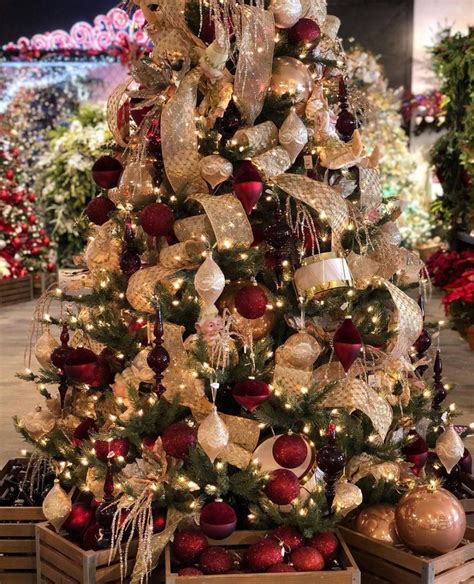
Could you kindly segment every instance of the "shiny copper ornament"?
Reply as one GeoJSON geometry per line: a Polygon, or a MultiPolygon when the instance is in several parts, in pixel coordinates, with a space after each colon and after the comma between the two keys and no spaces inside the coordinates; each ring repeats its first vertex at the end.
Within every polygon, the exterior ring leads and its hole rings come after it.
{"type": "Polygon", "coordinates": [[[395,516],[396,506],[385,504],[376,504],[365,509],[359,513],[356,522],[356,531],[372,539],[394,545],[400,542],[396,531],[395,516]]]}

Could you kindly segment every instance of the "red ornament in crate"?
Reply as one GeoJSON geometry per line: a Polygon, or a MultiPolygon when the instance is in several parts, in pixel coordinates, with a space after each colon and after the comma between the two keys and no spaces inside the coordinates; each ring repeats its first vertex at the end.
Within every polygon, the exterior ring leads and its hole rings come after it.
{"type": "Polygon", "coordinates": [[[265,573],[283,573],[296,572],[295,568],[289,564],[279,563],[280,564],[276,564],[265,571],[267,572],[265,573]]]}
{"type": "Polygon", "coordinates": [[[249,284],[239,288],[235,295],[234,300],[235,307],[238,313],[246,319],[253,320],[263,317],[266,313],[268,301],[267,295],[264,289],[257,285],[249,284]]]}
{"type": "Polygon", "coordinates": [[[234,563],[231,555],[225,548],[219,547],[209,547],[202,552],[199,561],[199,566],[203,573],[209,575],[215,575],[228,573],[233,567],[234,563]]]}
{"type": "Polygon", "coordinates": [[[204,534],[210,538],[218,540],[226,538],[234,532],[237,524],[237,517],[233,508],[228,504],[222,501],[215,501],[204,506],[200,514],[200,527],[204,534]]]}
{"type": "Polygon", "coordinates": [[[62,527],[68,534],[77,539],[83,538],[86,531],[94,517],[94,510],[88,505],[79,502],[72,505],[71,512],[62,527]]]}
{"type": "Polygon", "coordinates": [[[426,441],[415,431],[410,431],[409,436],[412,440],[403,447],[401,451],[406,461],[412,464],[412,471],[417,477],[424,467],[428,458],[428,454],[429,450],[426,441]]]}
{"type": "Polygon", "coordinates": [[[98,523],[94,521],[87,529],[84,534],[82,544],[82,548],[86,551],[92,550],[93,551],[99,551],[100,547],[98,542],[100,537],[100,527],[98,523]]]}
{"type": "Polygon", "coordinates": [[[254,411],[269,397],[270,393],[269,386],[264,382],[253,379],[248,379],[239,382],[233,387],[232,395],[236,402],[250,412],[254,411]]]}
{"type": "Polygon", "coordinates": [[[353,322],[351,317],[346,317],[343,323],[337,330],[333,339],[333,343],[334,351],[345,371],[347,373],[352,365],[359,356],[363,345],[362,337],[353,322]]]}
{"type": "Polygon", "coordinates": [[[245,557],[245,562],[250,569],[256,572],[264,572],[274,565],[282,562],[284,551],[281,545],[274,538],[265,538],[253,544],[247,549],[245,557]]]}
{"type": "Polygon", "coordinates": [[[288,505],[298,497],[300,492],[300,485],[298,477],[291,470],[282,469],[278,469],[272,472],[270,479],[265,488],[265,494],[272,502],[278,505],[288,505]]]}
{"type": "Polygon", "coordinates": [[[105,155],[99,158],[94,164],[92,168],[92,175],[94,180],[99,187],[106,189],[111,189],[118,186],[120,177],[123,171],[123,167],[119,160],[111,156],[105,155]]]}
{"type": "Polygon", "coordinates": [[[172,550],[175,557],[178,561],[185,563],[190,564],[197,560],[204,550],[206,550],[209,546],[206,536],[199,529],[185,528],[175,534],[172,544],[172,550]]]}
{"type": "Polygon", "coordinates": [[[199,569],[194,567],[189,567],[181,569],[177,572],[178,576],[201,576],[205,574],[199,569]]]}
{"type": "Polygon", "coordinates": [[[242,204],[247,215],[251,214],[253,209],[263,194],[264,184],[258,171],[254,165],[249,161],[243,161],[235,175],[234,180],[234,191],[236,196],[242,204]]]}
{"type": "Polygon", "coordinates": [[[297,572],[320,571],[324,570],[325,562],[323,557],[317,549],[309,546],[302,546],[296,550],[291,554],[290,559],[297,572]]]}
{"type": "Polygon", "coordinates": [[[106,223],[110,219],[110,215],[116,210],[116,206],[111,199],[105,196],[101,195],[89,202],[86,209],[86,214],[90,221],[96,225],[100,226],[106,223]]]}
{"type": "Polygon", "coordinates": [[[285,552],[290,553],[295,550],[302,546],[304,542],[304,538],[301,534],[296,528],[289,526],[282,526],[275,529],[271,532],[271,537],[275,539],[279,543],[283,545],[285,552]]]}
{"type": "Polygon", "coordinates": [[[196,445],[197,441],[197,435],[195,430],[182,421],[171,425],[165,430],[162,436],[162,442],[165,453],[175,458],[184,459],[188,454],[190,449],[196,445]]]}
{"type": "Polygon", "coordinates": [[[275,460],[279,465],[285,468],[292,469],[301,466],[306,459],[308,454],[308,447],[306,442],[302,437],[297,434],[287,434],[279,437],[275,442],[273,446],[272,453],[275,460]]]}
{"type": "Polygon", "coordinates": [[[307,545],[316,549],[324,558],[325,562],[329,562],[336,559],[340,545],[336,535],[331,532],[321,532],[314,535],[314,536],[307,540],[307,545]]]}
{"type": "Polygon", "coordinates": [[[169,236],[173,234],[174,216],[173,211],[166,205],[162,203],[151,203],[142,210],[140,214],[140,223],[144,231],[149,235],[155,237],[169,236]]]}

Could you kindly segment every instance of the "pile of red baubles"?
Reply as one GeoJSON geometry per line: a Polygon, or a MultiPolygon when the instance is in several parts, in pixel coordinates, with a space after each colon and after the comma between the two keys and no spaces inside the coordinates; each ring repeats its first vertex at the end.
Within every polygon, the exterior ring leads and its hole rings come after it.
{"type": "Polygon", "coordinates": [[[175,534],[171,547],[173,560],[180,576],[220,575],[224,574],[302,572],[321,571],[331,568],[337,560],[339,549],[339,542],[335,534],[328,532],[319,533],[306,540],[297,529],[284,525],[274,530],[245,549],[227,549],[222,546],[211,546],[202,530],[191,528],[185,528],[175,534]]]}

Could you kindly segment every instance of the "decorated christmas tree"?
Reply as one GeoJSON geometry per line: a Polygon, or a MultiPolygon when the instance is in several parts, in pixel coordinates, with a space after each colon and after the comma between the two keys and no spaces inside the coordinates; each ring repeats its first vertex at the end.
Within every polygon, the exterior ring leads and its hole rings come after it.
{"type": "Polygon", "coordinates": [[[104,154],[93,165],[94,180],[104,190],[85,209],[91,224],[82,273],[42,301],[34,351],[41,369],[23,376],[38,385],[47,405],[16,422],[20,431],[50,460],[59,481],[43,503],[46,516],[58,530],[64,520],[67,532],[88,549],[115,548],[137,536],[139,550],[131,581],[144,579],[171,538],[174,558],[188,575],[230,573],[235,558],[223,547],[209,546],[205,536],[223,540],[237,528],[275,530],[248,548],[239,568],[254,572],[338,569],[337,540],[329,530],[359,506],[382,503],[393,532],[396,501],[403,495],[399,514],[404,527],[416,520],[418,500],[429,501],[430,514],[457,513],[455,522],[440,521],[434,530],[403,536],[414,551],[440,553],[456,546],[464,534],[465,518],[457,499],[436,485],[422,486],[435,472],[444,477],[465,455],[462,441],[441,405],[446,396],[438,356],[435,386],[423,381],[431,339],[423,324],[423,282],[417,282],[422,265],[413,253],[399,248],[398,207],[392,199],[384,199],[377,164],[379,154],[363,147],[357,111],[346,88],[346,59],[337,36],[338,18],[327,15],[325,1],[248,3],[231,0],[204,2],[165,0],[158,5],[141,1],[154,47],[152,53],[134,64],[129,82],[121,85],[109,99],[107,118],[121,155],[104,154]],[[102,501],[94,514],[81,502],[72,507],[64,489],[73,485],[102,501]],[[401,288],[420,286],[419,304],[401,288]],[[48,307],[54,299],[62,304],[60,319],[48,307]],[[427,468],[428,449],[436,445],[427,468]]]}

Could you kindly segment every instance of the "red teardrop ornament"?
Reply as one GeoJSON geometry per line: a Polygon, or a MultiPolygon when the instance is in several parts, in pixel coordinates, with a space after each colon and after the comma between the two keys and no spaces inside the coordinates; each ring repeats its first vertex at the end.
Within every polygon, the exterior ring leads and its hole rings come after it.
{"type": "Polygon", "coordinates": [[[354,324],[351,317],[346,317],[345,321],[341,325],[336,332],[334,336],[333,343],[334,351],[346,373],[348,371],[354,362],[360,355],[360,351],[363,346],[362,337],[354,324]]]}
{"type": "Polygon", "coordinates": [[[234,386],[232,394],[236,402],[250,412],[252,412],[268,398],[270,394],[270,390],[268,385],[261,381],[251,379],[247,379],[239,382],[234,386]]]}
{"type": "Polygon", "coordinates": [[[237,197],[242,204],[247,215],[251,214],[253,209],[263,193],[264,186],[260,174],[253,164],[249,161],[243,161],[234,178],[234,191],[237,197]]]}

